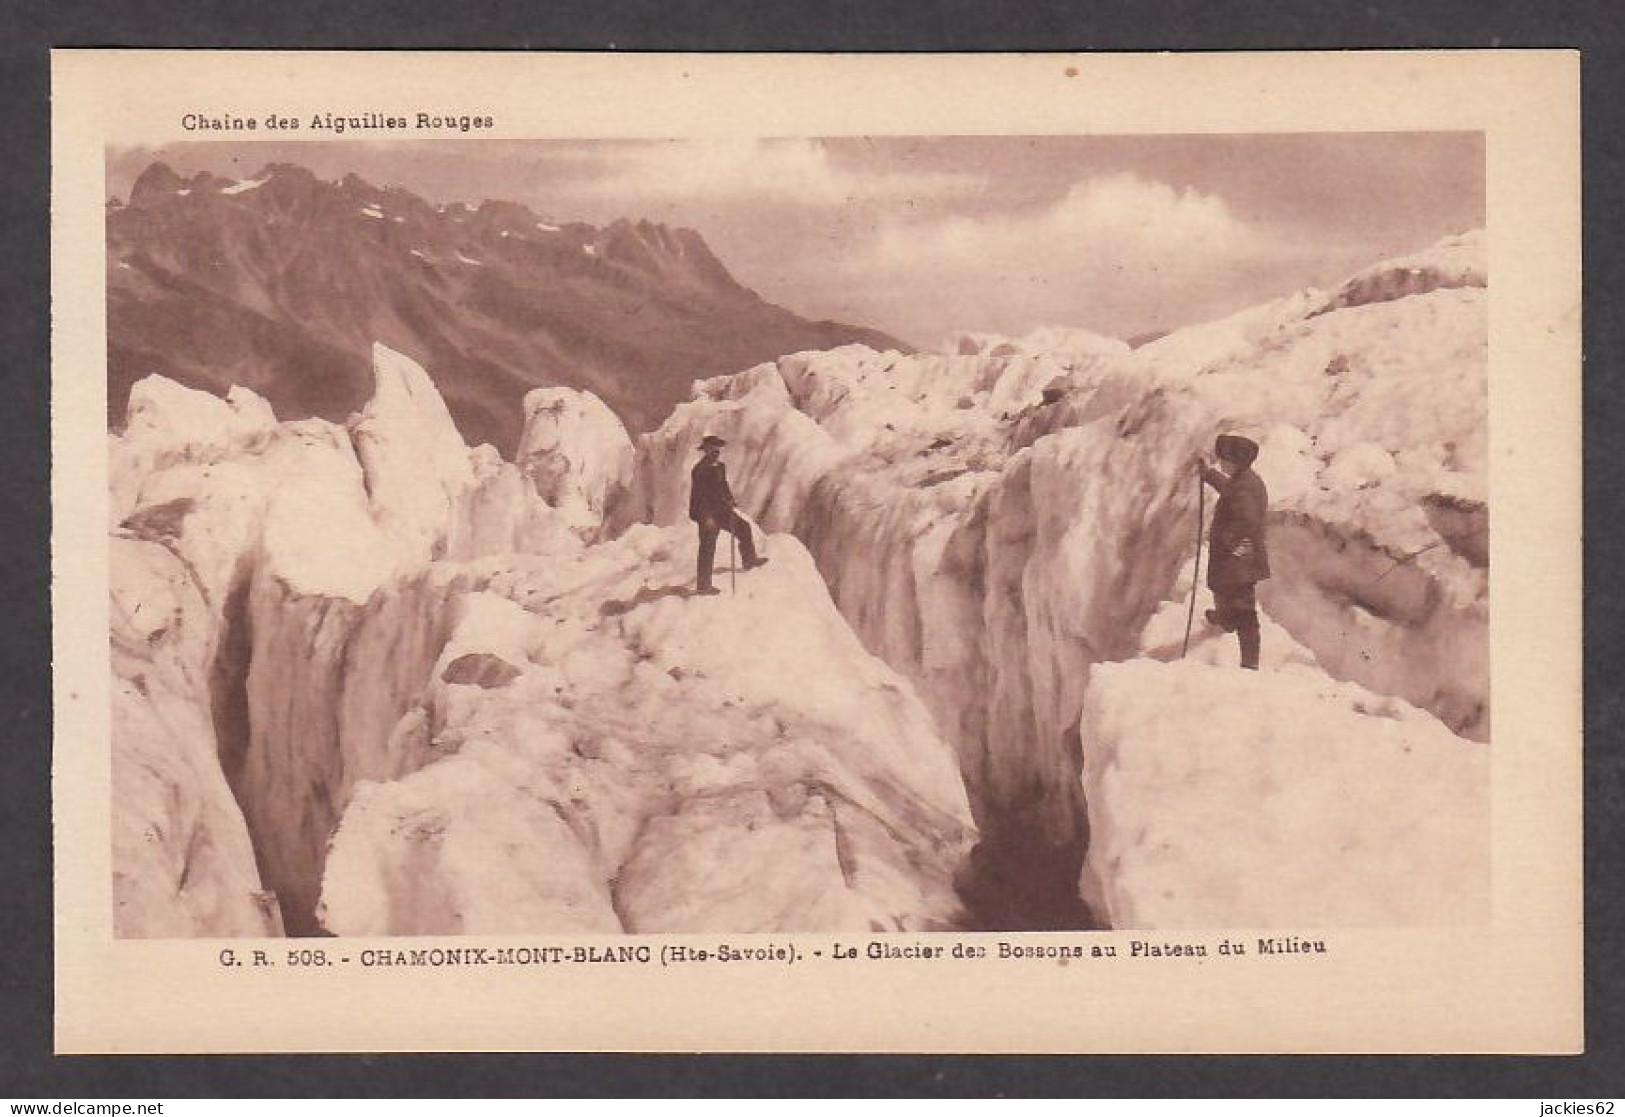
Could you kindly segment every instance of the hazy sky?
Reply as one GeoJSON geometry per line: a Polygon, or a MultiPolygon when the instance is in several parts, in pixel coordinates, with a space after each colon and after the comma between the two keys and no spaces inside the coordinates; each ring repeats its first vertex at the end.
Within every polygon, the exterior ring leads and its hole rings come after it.
{"type": "Polygon", "coordinates": [[[300,163],[327,179],[354,172],[378,185],[398,185],[437,202],[497,198],[521,201],[545,217],[603,224],[617,217],[645,218],[697,229],[740,281],[799,313],[878,327],[928,347],[956,328],[1018,334],[1043,325],[1077,326],[1120,337],[1206,320],[1310,284],[1328,285],[1360,266],[1484,223],[1484,154],[1481,134],[1417,134],[979,138],[975,137],[708,141],[466,141],[210,142],[111,152],[108,192],[125,197],[135,175],[158,158],[185,175],[201,169],[246,178],[273,160],[300,163]]]}

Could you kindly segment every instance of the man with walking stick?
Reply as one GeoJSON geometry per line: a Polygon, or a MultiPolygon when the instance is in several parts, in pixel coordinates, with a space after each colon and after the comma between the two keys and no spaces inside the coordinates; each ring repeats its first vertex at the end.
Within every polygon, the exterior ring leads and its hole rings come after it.
{"type": "Polygon", "coordinates": [[[702,456],[691,472],[690,517],[699,527],[696,594],[713,595],[721,592],[712,584],[715,548],[718,533],[724,529],[731,534],[743,556],[743,569],[748,571],[766,563],[766,558],[758,556],[749,523],[738,513],[720,454],[726,442],[718,436],[706,435],[698,446],[702,456]]]}
{"type": "Polygon", "coordinates": [[[1268,498],[1264,482],[1250,469],[1260,449],[1251,439],[1226,433],[1215,440],[1216,469],[1201,455],[1196,456],[1197,475],[1219,492],[1211,528],[1207,578],[1216,606],[1204,614],[1210,625],[1237,633],[1243,669],[1258,670],[1261,638],[1255,591],[1256,583],[1271,576],[1264,532],[1268,498]]]}

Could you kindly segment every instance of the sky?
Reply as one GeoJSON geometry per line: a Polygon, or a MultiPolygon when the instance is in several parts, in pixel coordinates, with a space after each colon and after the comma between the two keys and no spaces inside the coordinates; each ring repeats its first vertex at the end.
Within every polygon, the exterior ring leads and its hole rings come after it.
{"type": "Polygon", "coordinates": [[[1484,143],[1480,133],[1344,133],[1281,135],[978,137],[692,140],[198,142],[109,151],[108,194],[125,198],[136,175],[159,158],[184,175],[200,170],[247,179],[268,162],[293,161],[330,180],[352,172],[380,186],[399,185],[433,202],[518,200],[548,219],[605,224],[621,216],[695,228],[742,283],[804,316],[876,327],[927,348],[959,329],[1018,335],[1043,326],[1071,326],[1125,339],[1209,320],[1307,286],[1327,286],[1375,260],[1410,252],[1485,222],[1484,143]]]}

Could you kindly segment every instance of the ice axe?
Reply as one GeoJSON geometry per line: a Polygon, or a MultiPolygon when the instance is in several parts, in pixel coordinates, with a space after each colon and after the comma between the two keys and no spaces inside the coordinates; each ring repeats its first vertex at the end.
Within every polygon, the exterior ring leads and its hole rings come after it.
{"type": "Polygon", "coordinates": [[[1198,491],[1195,556],[1193,563],[1193,573],[1188,614],[1181,654],[1181,659],[1185,658],[1188,649],[1193,623],[1198,589],[1205,506],[1205,494],[1206,482],[1200,467],[1197,472],[1198,491]]]}

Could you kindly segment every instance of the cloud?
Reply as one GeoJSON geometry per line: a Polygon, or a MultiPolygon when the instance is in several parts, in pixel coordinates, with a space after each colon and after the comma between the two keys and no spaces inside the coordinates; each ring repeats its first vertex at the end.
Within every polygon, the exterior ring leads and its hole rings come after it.
{"type": "Polygon", "coordinates": [[[890,220],[882,224],[874,251],[901,259],[915,258],[922,250],[932,255],[969,260],[1079,252],[1096,261],[1111,261],[1116,268],[1187,268],[1216,258],[1277,248],[1270,234],[1238,218],[1222,198],[1123,173],[1076,183],[1053,205],[1025,212],[971,217],[956,215],[930,220],[890,220]]]}
{"type": "Polygon", "coordinates": [[[1052,204],[1019,211],[973,216],[960,214],[922,218],[887,216],[867,245],[849,257],[847,283],[861,282],[867,290],[884,292],[886,317],[924,341],[939,335],[941,326],[1016,332],[1047,324],[1076,325],[1122,336],[1191,321],[1201,312],[1224,313],[1243,279],[1252,291],[1260,278],[1298,266],[1312,250],[1282,231],[1240,217],[1222,197],[1131,174],[1115,174],[1076,181],[1052,204]]]}
{"type": "Polygon", "coordinates": [[[826,145],[814,140],[727,139],[662,142],[579,151],[575,160],[598,170],[578,181],[578,188],[602,196],[630,200],[679,197],[695,200],[781,202],[805,205],[832,206],[869,201],[897,201],[965,196],[983,188],[982,176],[961,173],[872,170],[841,165],[826,145]]]}

